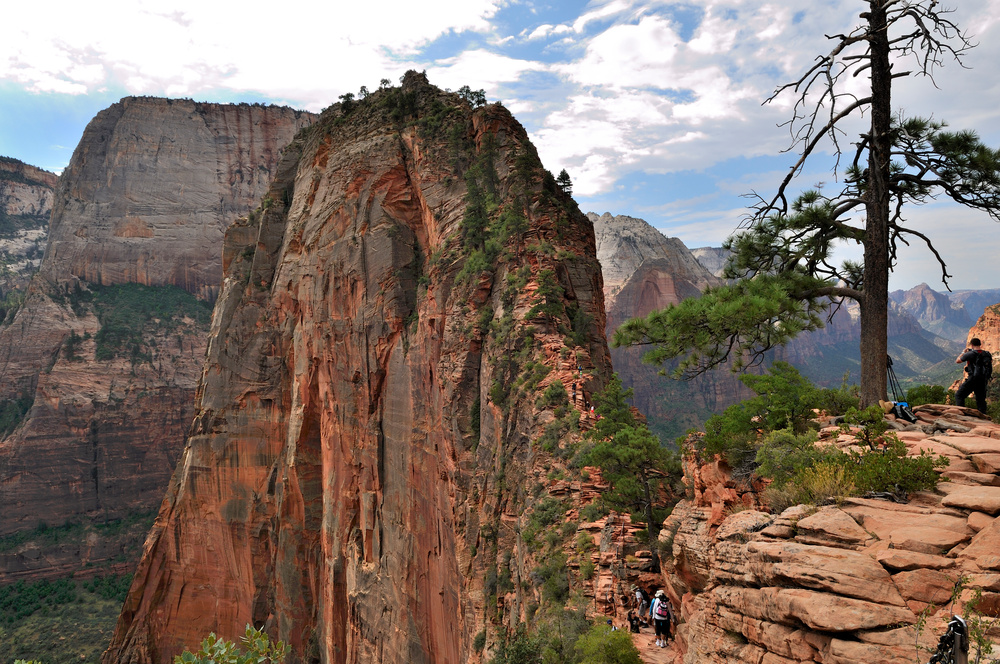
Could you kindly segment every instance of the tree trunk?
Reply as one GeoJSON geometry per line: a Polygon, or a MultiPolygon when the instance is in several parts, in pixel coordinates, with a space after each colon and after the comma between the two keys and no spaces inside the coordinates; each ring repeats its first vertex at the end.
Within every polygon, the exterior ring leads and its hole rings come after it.
{"type": "Polygon", "coordinates": [[[659,555],[658,536],[662,524],[655,523],[653,511],[652,493],[648,476],[644,470],[641,474],[641,480],[646,498],[644,509],[647,526],[647,534],[649,539],[650,549],[653,559],[654,571],[659,571],[661,568],[661,563],[659,555]]]}
{"type": "Polygon", "coordinates": [[[863,297],[860,302],[861,407],[875,404],[886,396],[889,250],[889,216],[890,206],[889,187],[891,140],[890,134],[891,110],[891,75],[889,57],[890,50],[884,0],[869,0],[868,30],[871,60],[871,128],[866,199],[866,235],[865,240],[863,297]]]}

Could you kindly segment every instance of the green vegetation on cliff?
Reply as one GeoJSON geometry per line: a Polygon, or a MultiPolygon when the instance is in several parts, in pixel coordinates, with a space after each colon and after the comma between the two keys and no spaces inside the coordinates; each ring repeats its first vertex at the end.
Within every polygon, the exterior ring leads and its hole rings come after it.
{"type": "Polygon", "coordinates": [[[101,654],[108,644],[126,593],[131,582],[131,575],[109,575],[86,580],[61,579],[40,581],[31,583],[22,581],[0,588],[0,664],[10,664],[17,659],[34,659],[51,664],[78,662],[82,664],[98,664],[101,654]]]}
{"type": "MultiPolygon", "coordinates": [[[[192,327],[206,331],[210,321],[212,305],[173,285],[151,286],[135,283],[129,283],[106,286],[76,282],[73,286],[50,294],[56,302],[69,305],[78,317],[92,310],[102,326],[95,336],[96,344],[95,359],[99,361],[127,358],[134,365],[153,361],[156,345],[155,336],[160,333],[168,333],[192,327]]],[[[64,350],[68,359],[74,359],[76,355],[74,344],[79,345],[79,339],[72,335],[68,339],[69,347],[64,350]]]]}

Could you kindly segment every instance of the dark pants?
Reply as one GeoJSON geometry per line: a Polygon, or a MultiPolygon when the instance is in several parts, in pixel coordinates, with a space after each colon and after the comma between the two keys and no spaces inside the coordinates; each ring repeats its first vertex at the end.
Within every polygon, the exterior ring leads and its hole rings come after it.
{"type": "Polygon", "coordinates": [[[986,403],[986,394],[987,386],[984,380],[980,378],[966,378],[959,387],[956,393],[956,402],[958,406],[965,406],[965,399],[972,392],[975,396],[977,409],[984,414],[987,412],[986,403]]]}
{"type": "Polygon", "coordinates": [[[656,637],[669,637],[670,631],[670,624],[669,620],[654,619],[654,629],[656,637]]]}

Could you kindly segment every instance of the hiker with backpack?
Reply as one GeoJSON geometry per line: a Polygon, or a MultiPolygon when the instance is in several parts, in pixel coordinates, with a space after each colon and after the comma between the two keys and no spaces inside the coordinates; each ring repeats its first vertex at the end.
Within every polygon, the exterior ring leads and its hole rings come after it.
{"type": "Polygon", "coordinates": [[[656,592],[651,608],[651,613],[654,621],[655,639],[656,637],[655,646],[661,648],[665,647],[670,634],[671,622],[673,615],[672,606],[662,589],[656,592]]]}
{"type": "Polygon", "coordinates": [[[956,363],[966,362],[966,377],[959,387],[956,393],[956,405],[964,407],[966,397],[972,392],[975,396],[977,409],[982,413],[986,414],[986,390],[992,375],[992,355],[981,348],[981,342],[979,338],[971,338],[969,347],[956,359],[956,363]]]}

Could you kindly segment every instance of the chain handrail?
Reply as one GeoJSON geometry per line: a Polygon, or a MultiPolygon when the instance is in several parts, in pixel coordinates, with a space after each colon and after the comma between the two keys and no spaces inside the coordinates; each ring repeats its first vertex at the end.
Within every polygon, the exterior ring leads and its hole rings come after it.
{"type": "Polygon", "coordinates": [[[968,627],[965,620],[957,615],[953,615],[948,624],[948,629],[940,638],[937,649],[928,664],[968,664],[968,652],[969,648],[968,627]]]}

